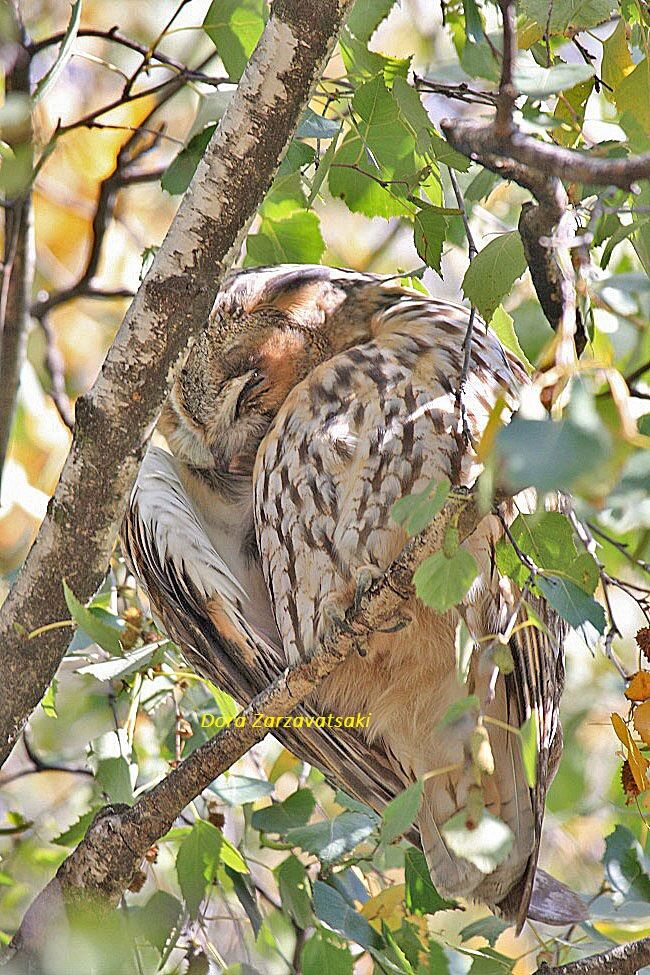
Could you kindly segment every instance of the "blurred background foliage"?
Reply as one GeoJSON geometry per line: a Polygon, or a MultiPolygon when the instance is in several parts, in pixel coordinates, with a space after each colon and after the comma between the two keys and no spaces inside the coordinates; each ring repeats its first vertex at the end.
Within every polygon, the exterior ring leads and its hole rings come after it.
{"type": "MultiPolygon", "coordinates": [[[[584,624],[570,637],[563,714],[566,751],[548,801],[542,863],[593,902],[593,923],[559,933],[531,924],[521,937],[478,907],[453,908],[440,900],[412,847],[398,839],[417,812],[407,792],[381,822],[373,813],[330,789],[317,771],[303,766],[269,737],[192,805],[147,858],[110,926],[54,932],[46,970],[106,972],[353,972],[528,974],[543,960],[565,960],[650,931],[647,794],[620,776],[622,757],[644,766],[650,723],[625,724],[617,740],[609,713],[629,718],[624,680],[602,650],[604,642],[629,675],[644,664],[635,633],[644,626],[650,550],[648,403],[650,396],[650,188],[636,194],[574,185],[568,188],[591,254],[591,266],[579,268],[578,292],[590,342],[562,403],[567,442],[540,445],[524,433],[502,440],[497,465],[574,491],[579,518],[590,525],[601,564],[596,597],[608,612],[603,627],[584,624]]],[[[0,585],[5,593],[40,524],[69,447],[71,403],[91,386],[123,315],[256,42],[267,15],[263,0],[174,1],[28,0],[20,5],[32,48],[32,98],[7,91],[1,112],[2,191],[9,201],[33,186],[35,269],[27,352],[2,482],[0,517],[0,585]]],[[[506,343],[546,370],[553,361],[553,336],[533,290],[515,227],[526,193],[451,150],[434,126],[446,115],[489,113],[498,76],[499,27],[496,7],[491,3],[360,0],[244,247],[241,263],[319,262],[394,275],[439,297],[472,300],[506,343]],[[468,269],[467,240],[450,174],[454,173],[479,252],[468,269]]],[[[71,617],[81,624],[54,684],[0,778],[0,938],[10,938],[27,906],[106,800],[129,802],[215,731],[201,726],[202,715],[233,716],[233,701],[189,671],[173,646],[156,632],[117,552],[106,585],[87,611],[69,594],[71,617]]],[[[573,2],[526,0],[519,7],[518,120],[524,131],[605,157],[648,150],[650,131],[650,80],[647,7],[640,0],[573,2]]],[[[543,416],[541,383],[522,410],[529,421],[543,416]]],[[[7,6],[0,26],[10,41],[11,21],[7,6]]]]}

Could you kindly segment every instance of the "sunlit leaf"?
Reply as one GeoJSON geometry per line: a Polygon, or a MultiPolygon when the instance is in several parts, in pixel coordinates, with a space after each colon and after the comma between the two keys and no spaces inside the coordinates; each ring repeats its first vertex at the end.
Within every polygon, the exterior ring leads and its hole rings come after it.
{"type": "Polygon", "coordinates": [[[413,579],[418,597],[427,605],[441,613],[458,604],[466,595],[476,576],[478,571],[475,559],[467,549],[460,547],[448,559],[442,551],[437,552],[422,562],[414,574],[413,579]]]}
{"type": "Polygon", "coordinates": [[[433,884],[427,862],[423,853],[415,847],[409,847],[405,853],[405,902],[409,911],[418,914],[431,914],[456,907],[455,902],[447,900],[438,893],[433,884]]]}
{"type": "Polygon", "coordinates": [[[319,919],[349,939],[366,948],[377,946],[381,943],[379,937],[367,921],[344,899],[340,893],[324,882],[317,880],[314,884],[313,899],[315,912],[319,919]]]}
{"type": "Polygon", "coordinates": [[[263,31],[268,15],[268,8],[266,0],[213,0],[205,17],[203,28],[214,44],[232,81],[238,81],[263,31]]]}
{"type": "Polygon", "coordinates": [[[516,230],[494,238],[485,246],[473,260],[466,271],[462,285],[464,294],[487,322],[491,319],[502,300],[510,291],[515,282],[526,270],[527,264],[520,235],[516,230]]]}
{"type": "Polygon", "coordinates": [[[307,789],[299,789],[282,802],[275,803],[263,809],[255,811],[252,816],[252,825],[254,829],[283,834],[290,829],[305,825],[311,816],[315,805],[315,800],[312,792],[307,789]]]}
{"type": "Polygon", "coordinates": [[[105,651],[114,656],[122,656],[122,648],[120,642],[118,629],[108,625],[100,619],[97,613],[93,613],[92,609],[83,606],[75,596],[65,580],[63,580],[63,585],[65,600],[73,619],[84,632],[105,651]]]}
{"type": "Polygon", "coordinates": [[[385,843],[390,843],[409,829],[417,817],[421,803],[423,792],[423,782],[419,780],[409,786],[390,801],[385,808],[382,814],[381,840],[385,843]]]}

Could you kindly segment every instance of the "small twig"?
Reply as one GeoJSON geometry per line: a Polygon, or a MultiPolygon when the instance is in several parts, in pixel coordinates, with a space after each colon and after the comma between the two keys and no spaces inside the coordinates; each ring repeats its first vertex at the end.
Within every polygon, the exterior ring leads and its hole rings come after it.
{"type": "Polygon", "coordinates": [[[517,50],[517,39],[515,17],[515,5],[514,0],[499,0],[503,21],[503,50],[501,74],[494,127],[496,134],[500,137],[507,137],[513,132],[513,114],[516,100],[518,93],[513,81],[514,66],[517,50]]]}
{"type": "MultiPolygon", "coordinates": [[[[456,403],[461,412],[463,427],[463,432],[466,442],[473,443],[472,435],[468,425],[462,397],[465,384],[470,371],[471,361],[473,329],[476,316],[476,308],[472,304],[467,329],[462,343],[463,355],[463,361],[456,394],[456,403]]],[[[453,169],[448,166],[448,172],[458,207],[461,211],[461,215],[468,244],[468,257],[470,264],[478,252],[470,225],[463,196],[453,169]]]]}
{"type": "Polygon", "coordinates": [[[48,370],[51,382],[51,395],[54,403],[64,424],[72,431],[74,425],[74,413],[65,388],[65,374],[63,358],[57,345],[56,338],[49,316],[46,312],[40,317],[39,321],[46,340],[45,362],[48,370]]]}

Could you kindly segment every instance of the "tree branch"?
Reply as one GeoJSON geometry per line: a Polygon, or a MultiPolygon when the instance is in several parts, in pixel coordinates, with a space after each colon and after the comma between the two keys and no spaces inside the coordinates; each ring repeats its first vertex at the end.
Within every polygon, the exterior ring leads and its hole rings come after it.
{"type": "Polygon", "coordinates": [[[413,595],[412,575],[422,559],[441,548],[448,526],[456,524],[462,542],[476,529],[482,517],[471,492],[460,489],[451,493],[442,510],[419,536],[413,539],[358,605],[347,610],[345,625],[328,635],[316,654],[310,660],[288,668],[243,711],[244,726],[229,725],[193,753],[130,807],[122,804],[107,806],[97,814],[84,839],[58,870],[54,878],[30,906],[12,943],[13,950],[35,956],[49,944],[51,925],[64,916],[66,907],[90,910],[95,918],[107,914],[118,902],[149,847],[169,830],[183,809],[213,781],[267,734],[269,729],[255,725],[252,718],[260,712],[273,716],[290,714],[341,661],[361,648],[370,633],[381,629],[396,619],[404,600],[413,595]]]}
{"type": "Polygon", "coordinates": [[[639,940],[623,944],[602,953],[557,967],[550,967],[544,963],[535,975],[613,975],[634,975],[642,968],[650,963],[650,936],[639,940]]]}
{"type": "MultiPolygon", "coordinates": [[[[10,439],[21,369],[25,356],[29,323],[34,260],[32,205],[31,189],[27,188],[22,195],[4,204],[4,248],[0,300],[0,482],[10,439]]],[[[25,46],[27,38],[21,21],[18,0],[13,0],[6,6],[14,21],[17,38],[15,63],[6,78],[6,90],[28,96],[30,92],[30,59],[25,46]]],[[[24,151],[27,164],[31,153],[32,132],[31,123],[19,127],[13,147],[20,159],[24,151]]]]}
{"type": "Polygon", "coordinates": [[[190,341],[205,324],[222,281],[270,184],[314,85],[329,56],[350,0],[275,0],[267,26],[148,273],[130,307],[92,391],[78,401],[74,441],[40,533],[0,613],[0,685],[3,689],[3,707],[0,716],[0,762],[6,758],[27,718],[46,690],[66,649],[69,634],[56,628],[30,641],[26,634],[45,623],[65,618],[67,612],[61,584],[62,571],[79,598],[87,601],[101,583],[146,442],[190,341]]]}

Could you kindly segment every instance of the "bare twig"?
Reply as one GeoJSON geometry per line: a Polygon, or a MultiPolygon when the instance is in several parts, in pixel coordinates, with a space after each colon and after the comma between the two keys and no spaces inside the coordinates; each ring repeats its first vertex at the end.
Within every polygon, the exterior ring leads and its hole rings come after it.
{"type": "MultiPolygon", "coordinates": [[[[33,274],[34,258],[31,191],[28,187],[21,196],[4,204],[4,248],[0,300],[0,481],[9,444],[21,369],[25,357],[33,274]]],[[[6,78],[6,91],[30,94],[30,59],[25,47],[26,35],[21,20],[18,0],[12,0],[6,7],[14,21],[18,43],[15,63],[6,78]]],[[[12,148],[29,159],[32,136],[31,123],[27,121],[16,134],[16,140],[12,148]]]]}
{"type": "Polygon", "coordinates": [[[513,130],[513,114],[517,93],[513,80],[514,65],[517,51],[517,41],[515,17],[516,13],[514,0],[499,0],[503,22],[503,43],[502,66],[494,128],[499,137],[509,137],[513,130]]]}
{"type": "MultiPolygon", "coordinates": [[[[198,69],[191,69],[183,64],[158,50],[156,45],[149,47],[119,33],[118,28],[114,27],[107,31],[93,28],[81,28],[76,35],[80,38],[86,37],[102,39],[119,45],[140,54],[144,57],[148,55],[149,61],[154,60],[180,73],[188,80],[195,80],[215,87],[230,81],[229,77],[221,76],[211,76],[198,69]]],[[[48,47],[60,44],[66,35],[63,31],[38,41],[29,43],[26,48],[32,57],[48,47]]]]}
{"type": "MultiPolygon", "coordinates": [[[[462,347],[464,354],[463,361],[456,394],[456,403],[461,412],[463,428],[463,433],[467,441],[471,442],[472,436],[466,418],[462,397],[464,388],[469,372],[471,364],[472,341],[474,324],[476,316],[476,308],[472,304],[467,328],[462,347]]],[[[468,245],[468,256],[470,264],[478,252],[474,239],[466,209],[464,199],[455,174],[452,168],[448,166],[448,172],[454,193],[462,218],[468,245]]]]}
{"type": "Polygon", "coordinates": [[[55,336],[48,313],[41,315],[40,322],[46,341],[45,361],[51,380],[51,395],[54,403],[64,424],[72,431],[74,424],[74,412],[65,388],[65,376],[63,359],[57,345],[55,336]]]}

